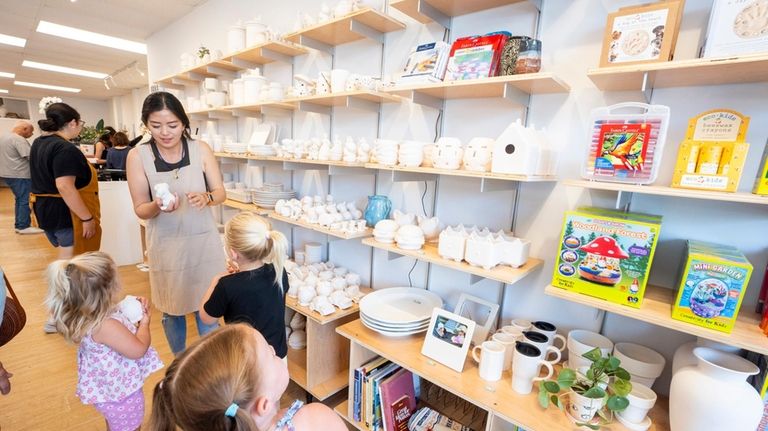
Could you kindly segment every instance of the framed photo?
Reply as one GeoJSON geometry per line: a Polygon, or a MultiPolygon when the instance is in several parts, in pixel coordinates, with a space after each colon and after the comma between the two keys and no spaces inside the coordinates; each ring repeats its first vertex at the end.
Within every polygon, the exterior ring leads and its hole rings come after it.
{"type": "Polygon", "coordinates": [[[481,344],[486,340],[491,329],[496,323],[499,307],[499,305],[474,296],[462,293],[454,309],[454,313],[474,321],[476,325],[472,339],[472,344],[476,346],[481,344]]]}
{"type": "Polygon", "coordinates": [[[768,52],[768,0],[714,0],[703,50],[702,57],[707,58],[763,53],[768,52]]]}
{"type": "Polygon", "coordinates": [[[422,354],[457,371],[462,372],[475,328],[475,322],[471,320],[442,309],[435,308],[433,312],[422,349],[422,354]]]}
{"type": "Polygon", "coordinates": [[[601,54],[600,67],[607,67],[643,63],[668,61],[672,58],[679,28],[679,23],[682,12],[681,3],[677,1],[666,1],[645,5],[623,8],[608,15],[601,54]]]}

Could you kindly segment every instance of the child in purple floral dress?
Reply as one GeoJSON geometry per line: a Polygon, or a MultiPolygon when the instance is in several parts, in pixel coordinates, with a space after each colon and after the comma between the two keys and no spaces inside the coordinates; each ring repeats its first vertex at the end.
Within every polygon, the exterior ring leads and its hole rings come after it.
{"type": "Polygon", "coordinates": [[[49,265],[47,272],[49,291],[46,301],[58,331],[70,342],[79,343],[78,358],[78,383],[76,393],[84,404],[92,404],[105,417],[109,431],[132,431],[140,428],[144,415],[143,385],[147,375],[164,367],[156,352],[150,345],[151,339],[149,328],[150,318],[147,299],[139,298],[143,314],[137,326],[117,306],[121,291],[116,265],[109,255],[98,251],[80,255],[68,260],[58,260],[49,265]]]}

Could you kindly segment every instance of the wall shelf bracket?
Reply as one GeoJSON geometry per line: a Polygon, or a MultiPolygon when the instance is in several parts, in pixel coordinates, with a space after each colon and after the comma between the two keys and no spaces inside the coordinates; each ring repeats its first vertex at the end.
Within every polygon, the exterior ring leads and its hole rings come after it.
{"type": "Polygon", "coordinates": [[[395,170],[391,170],[391,181],[394,182],[432,181],[433,182],[437,180],[437,174],[430,174],[410,172],[404,172],[395,170]]]}
{"type": "Polygon", "coordinates": [[[471,285],[473,285],[481,281],[486,280],[486,278],[474,274],[470,274],[470,276],[469,280],[471,285]]]}
{"type": "Polygon", "coordinates": [[[375,102],[368,100],[362,99],[355,97],[347,97],[345,103],[345,107],[349,108],[367,111],[375,113],[378,113],[380,108],[380,103],[375,102]]]}
{"type": "Polygon", "coordinates": [[[481,178],[480,187],[480,192],[483,193],[487,192],[508,191],[517,190],[517,184],[513,181],[499,180],[488,178],[481,178]]]}
{"type": "Polygon", "coordinates": [[[540,11],[542,10],[542,0],[528,0],[528,2],[532,4],[534,6],[540,11]]]}
{"type": "Polygon", "coordinates": [[[310,112],[325,115],[330,116],[332,111],[331,107],[317,104],[308,102],[299,102],[298,107],[300,111],[310,112]]]}
{"type": "Polygon", "coordinates": [[[284,161],[283,166],[284,170],[297,171],[309,171],[313,170],[322,171],[328,171],[328,165],[322,164],[304,163],[300,163],[288,161],[284,161]]]}
{"type": "Polygon", "coordinates": [[[411,91],[410,100],[411,98],[412,102],[417,104],[430,107],[437,110],[442,110],[444,105],[444,101],[442,99],[432,96],[416,91],[411,91]]]}
{"type": "Polygon", "coordinates": [[[188,79],[191,81],[203,81],[205,77],[205,76],[199,73],[191,72],[190,72],[186,75],[188,75],[188,79]]]}
{"type": "Polygon", "coordinates": [[[632,192],[618,191],[616,201],[615,208],[622,211],[627,212],[630,210],[633,194],[632,192]]]}
{"type": "Polygon", "coordinates": [[[320,51],[322,51],[333,56],[335,51],[333,46],[319,41],[309,37],[305,35],[300,35],[298,42],[301,45],[320,51]]]}
{"type": "Polygon", "coordinates": [[[289,116],[293,112],[289,109],[286,109],[278,107],[266,105],[261,107],[261,114],[271,116],[289,116]]]}
{"type": "Polygon", "coordinates": [[[515,87],[509,83],[504,84],[503,96],[502,97],[510,101],[519,105],[527,108],[530,103],[530,94],[527,93],[515,87]]]}
{"type": "Polygon", "coordinates": [[[651,77],[647,71],[643,73],[643,79],[641,88],[641,92],[643,93],[646,103],[650,103],[652,99],[653,91],[653,84],[651,81],[651,77]]]}
{"type": "Polygon", "coordinates": [[[211,119],[215,119],[230,120],[234,118],[234,116],[232,112],[224,111],[215,111],[213,112],[209,112],[208,114],[208,118],[211,119]]]}
{"type": "MultiPolygon", "coordinates": [[[[191,81],[178,78],[172,78],[171,81],[171,85],[181,87],[179,88],[183,90],[185,86],[188,86],[195,85],[197,84],[191,81]]],[[[162,84],[165,85],[167,84],[162,84]]]]}
{"type": "Polygon", "coordinates": [[[268,48],[261,48],[261,55],[266,58],[270,59],[274,61],[281,62],[287,64],[292,64],[294,59],[295,58],[285,54],[280,53],[268,48]]]}
{"type": "Polygon", "coordinates": [[[263,113],[261,112],[253,111],[245,109],[234,108],[230,110],[235,117],[252,118],[261,118],[263,113]]]}
{"type": "Polygon", "coordinates": [[[253,69],[258,67],[260,66],[256,63],[242,59],[237,57],[233,57],[231,60],[231,63],[238,67],[242,68],[243,69],[253,69]]]}
{"type": "Polygon", "coordinates": [[[419,0],[417,8],[418,12],[423,15],[428,17],[442,26],[447,29],[451,28],[451,18],[428,3],[424,0],[419,0]]]}
{"type": "Polygon", "coordinates": [[[214,66],[207,66],[206,69],[207,72],[215,75],[220,77],[235,78],[238,76],[234,71],[214,66]]]}
{"type": "Polygon", "coordinates": [[[395,260],[400,258],[405,257],[404,255],[389,251],[388,250],[387,255],[389,261],[395,260]]]}
{"type": "Polygon", "coordinates": [[[385,40],[385,34],[355,19],[351,19],[350,22],[350,31],[357,34],[383,45],[385,40]]]}
{"type": "Polygon", "coordinates": [[[374,173],[372,170],[362,167],[353,167],[333,165],[328,165],[328,175],[371,175],[374,173]]]}

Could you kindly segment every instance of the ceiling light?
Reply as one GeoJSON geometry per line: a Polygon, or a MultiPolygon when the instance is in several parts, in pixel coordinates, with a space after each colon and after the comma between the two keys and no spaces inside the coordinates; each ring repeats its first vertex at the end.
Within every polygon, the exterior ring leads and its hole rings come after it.
{"type": "Polygon", "coordinates": [[[38,88],[54,90],[62,91],[67,92],[78,93],[82,90],[77,88],[66,87],[51,85],[18,81],[14,81],[14,85],[38,88]]]}
{"type": "Polygon", "coordinates": [[[104,85],[106,89],[106,90],[110,90],[110,87],[108,83],[108,78],[104,78],[104,85]]]}
{"type": "Polygon", "coordinates": [[[0,89],[0,93],[4,94],[8,94],[9,92],[9,91],[4,89],[0,89]]]}
{"type": "Polygon", "coordinates": [[[5,78],[11,78],[11,79],[15,78],[15,74],[14,73],[4,72],[0,72],[0,77],[5,78]]]}
{"type": "Polygon", "coordinates": [[[108,74],[72,68],[61,66],[53,65],[42,63],[24,60],[21,66],[27,67],[75,75],[101,79],[105,78],[108,74]]]}
{"type": "Polygon", "coordinates": [[[4,44],[9,45],[20,47],[25,47],[26,39],[16,37],[3,34],[0,34],[0,44],[4,44]]]}
{"type": "Polygon", "coordinates": [[[40,21],[37,28],[37,32],[88,43],[117,49],[146,55],[147,51],[146,44],[106,35],[44,21],[40,21]]]}

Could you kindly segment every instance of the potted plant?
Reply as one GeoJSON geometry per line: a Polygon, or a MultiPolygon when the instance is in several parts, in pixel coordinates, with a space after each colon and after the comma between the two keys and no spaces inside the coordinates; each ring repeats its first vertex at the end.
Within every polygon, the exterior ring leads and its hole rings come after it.
{"type": "Polygon", "coordinates": [[[199,58],[202,63],[205,63],[210,62],[210,50],[206,47],[201,45],[196,52],[197,57],[199,58]]]}
{"type": "Polygon", "coordinates": [[[567,409],[566,413],[580,426],[585,426],[597,430],[602,425],[611,423],[615,412],[623,411],[630,404],[626,397],[631,391],[630,374],[624,369],[620,367],[620,360],[610,354],[604,358],[600,349],[596,348],[581,355],[591,361],[590,367],[579,370],[564,368],[558,373],[556,381],[540,381],[538,399],[540,404],[544,409],[553,404],[562,410],[567,409]],[[564,406],[561,400],[562,396],[568,396],[568,403],[564,406]],[[592,422],[596,413],[601,419],[598,424],[592,422]]]}

